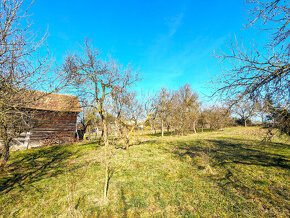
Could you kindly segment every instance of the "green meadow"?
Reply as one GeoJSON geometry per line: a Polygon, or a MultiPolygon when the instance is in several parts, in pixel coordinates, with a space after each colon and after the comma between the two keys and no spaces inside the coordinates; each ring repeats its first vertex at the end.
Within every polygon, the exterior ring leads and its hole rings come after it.
{"type": "Polygon", "coordinates": [[[290,176],[289,172],[290,148],[289,137],[275,138],[270,142],[263,142],[264,130],[257,127],[235,127],[228,128],[223,131],[198,133],[185,136],[172,136],[168,135],[162,138],[158,134],[139,137],[132,145],[128,151],[112,145],[110,161],[110,173],[108,201],[103,200],[104,171],[103,167],[104,147],[94,143],[88,143],[52,146],[22,151],[13,152],[8,164],[7,170],[0,175],[0,217],[49,217],[53,216],[72,217],[208,217],[289,217],[290,176]]]}

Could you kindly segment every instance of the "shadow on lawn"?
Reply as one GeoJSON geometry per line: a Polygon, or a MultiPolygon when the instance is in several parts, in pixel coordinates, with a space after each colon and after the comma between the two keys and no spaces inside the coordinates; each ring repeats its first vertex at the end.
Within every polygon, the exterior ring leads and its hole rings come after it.
{"type": "MultiPolygon", "coordinates": [[[[208,140],[209,142],[214,144],[217,148],[212,150],[213,157],[216,161],[213,166],[219,165],[222,166],[228,163],[229,161],[236,164],[263,166],[266,167],[277,167],[286,169],[290,169],[289,161],[285,156],[271,153],[261,150],[265,147],[258,147],[261,142],[257,143],[257,141],[247,140],[242,140],[230,139],[229,141],[223,140],[208,140]],[[247,143],[253,142],[255,146],[247,147],[247,143]],[[256,146],[258,148],[253,148],[256,146]]],[[[282,146],[282,147],[287,146],[286,144],[276,143],[271,143],[273,147],[282,146]]]]}
{"type": "Polygon", "coordinates": [[[122,187],[121,186],[120,194],[121,198],[120,199],[120,204],[123,210],[123,216],[121,217],[126,218],[128,217],[128,211],[129,207],[126,201],[126,197],[124,192],[124,188],[122,187]]]}
{"type": "Polygon", "coordinates": [[[24,185],[29,184],[47,178],[56,176],[64,172],[67,167],[67,159],[73,155],[74,155],[78,152],[73,152],[69,149],[65,148],[68,146],[55,146],[47,148],[29,150],[28,152],[16,154],[10,162],[8,166],[6,175],[0,175],[0,193],[6,193],[14,189],[16,185],[22,188],[24,185]]]}
{"type": "MultiPolygon", "coordinates": [[[[228,192],[234,198],[238,197],[235,191],[232,191],[233,188],[245,197],[250,199],[257,198],[263,201],[264,207],[265,208],[269,207],[279,208],[283,211],[289,212],[287,206],[287,192],[286,183],[284,183],[284,188],[280,186],[280,184],[273,183],[269,177],[255,178],[255,170],[260,170],[271,177],[275,177],[283,181],[288,178],[283,178],[287,173],[290,168],[289,158],[280,154],[268,152],[271,148],[276,149],[289,149],[289,145],[281,143],[263,143],[258,140],[225,138],[221,139],[195,140],[180,144],[176,143],[171,145],[175,147],[174,154],[183,161],[183,156],[188,155],[193,159],[198,156],[208,156],[210,166],[218,170],[217,174],[208,176],[207,178],[216,183],[221,189],[222,193],[228,192]],[[259,167],[267,167],[267,169],[263,168],[256,168],[259,167]],[[265,150],[266,147],[268,151],[265,150]],[[249,166],[250,168],[244,166],[249,166]]],[[[197,169],[205,169],[199,167],[197,169]]],[[[274,210],[272,208],[268,211],[274,210]]]]}
{"type": "MultiPolygon", "coordinates": [[[[247,165],[252,165],[284,168],[285,169],[290,169],[290,164],[289,160],[285,156],[264,151],[266,144],[262,144],[262,141],[249,140],[245,140],[230,138],[214,140],[197,140],[189,142],[182,144],[174,144],[175,148],[176,148],[174,152],[177,156],[181,157],[185,155],[188,155],[192,157],[199,156],[203,154],[209,155],[212,167],[221,166],[231,163],[247,165]]],[[[280,147],[281,149],[289,147],[289,145],[280,143],[271,143],[271,146],[274,148],[280,147]]]]}

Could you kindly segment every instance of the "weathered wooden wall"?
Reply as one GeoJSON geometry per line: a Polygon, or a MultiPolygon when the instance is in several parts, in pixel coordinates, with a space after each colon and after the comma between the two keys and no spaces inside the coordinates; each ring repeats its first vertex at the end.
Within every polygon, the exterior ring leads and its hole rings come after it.
{"type": "Polygon", "coordinates": [[[31,126],[33,127],[29,133],[22,133],[21,136],[15,139],[15,148],[28,147],[34,147],[40,145],[46,144],[61,143],[69,142],[73,141],[75,137],[77,117],[77,112],[64,112],[42,111],[34,111],[31,120],[31,126]]]}

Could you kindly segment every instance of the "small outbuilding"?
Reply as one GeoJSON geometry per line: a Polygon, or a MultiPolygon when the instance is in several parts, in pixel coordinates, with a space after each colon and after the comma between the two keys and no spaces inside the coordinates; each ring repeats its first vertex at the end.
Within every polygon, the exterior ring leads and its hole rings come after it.
{"type": "Polygon", "coordinates": [[[48,93],[37,91],[33,91],[33,95],[29,95],[36,99],[25,106],[25,110],[29,110],[33,114],[31,117],[31,129],[27,132],[21,133],[21,135],[13,140],[14,148],[19,149],[34,147],[46,144],[63,143],[70,142],[74,141],[76,136],[77,120],[78,113],[82,111],[78,96],[54,93],[48,93]]]}

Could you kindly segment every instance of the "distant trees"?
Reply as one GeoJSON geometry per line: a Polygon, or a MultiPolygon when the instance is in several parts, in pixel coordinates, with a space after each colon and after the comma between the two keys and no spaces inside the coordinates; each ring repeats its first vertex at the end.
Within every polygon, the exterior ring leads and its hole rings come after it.
{"type": "Polygon", "coordinates": [[[158,91],[155,98],[153,98],[152,103],[154,109],[153,112],[153,116],[151,116],[151,123],[154,123],[154,126],[160,127],[161,132],[161,136],[163,136],[165,127],[172,132],[180,135],[184,135],[191,132],[197,133],[197,129],[199,128],[203,131],[206,127],[212,130],[223,128],[232,124],[231,112],[225,108],[216,106],[214,106],[207,108],[201,108],[201,102],[197,93],[193,91],[189,84],[185,84],[176,90],[170,90],[162,88],[158,91]]]}
{"type": "Polygon", "coordinates": [[[241,99],[239,102],[234,105],[232,109],[235,114],[239,116],[241,121],[244,124],[245,128],[247,126],[247,122],[254,116],[256,115],[257,109],[258,106],[256,102],[251,101],[250,99],[244,98],[245,99],[241,99]]]}
{"type": "Polygon", "coordinates": [[[266,45],[260,47],[253,45],[246,47],[236,41],[231,43],[228,47],[228,52],[216,55],[222,63],[225,63],[224,71],[217,81],[213,81],[216,90],[214,94],[224,97],[229,100],[234,104],[239,103],[246,95],[253,101],[260,99],[265,99],[267,95],[271,95],[285,110],[289,110],[289,86],[290,82],[289,78],[290,68],[289,58],[290,52],[289,38],[290,34],[289,25],[289,18],[290,12],[289,3],[283,0],[261,1],[253,0],[248,0],[247,3],[251,4],[252,8],[250,11],[249,22],[249,26],[258,26],[259,29],[263,29],[265,33],[271,35],[266,45]]]}
{"type": "Polygon", "coordinates": [[[271,127],[277,128],[284,134],[290,135],[290,110],[285,108],[278,106],[268,115],[267,119],[268,118],[272,125],[271,127]]]}
{"type": "Polygon", "coordinates": [[[182,136],[183,135],[189,130],[193,130],[196,134],[196,125],[199,114],[199,104],[198,97],[197,93],[193,92],[190,85],[188,84],[183,85],[185,86],[180,87],[174,95],[174,98],[176,98],[175,103],[176,108],[175,119],[175,124],[178,129],[182,136]]]}
{"type": "Polygon", "coordinates": [[[277,128],[280,130],[281,134],[285,134],[290,135],[290,112],[289,108],[282,107],[279,103],[276,102],[269,96],[268,95],[265,101],[266,113],[266,121],[269,127],[268,138],[270,140],[273,135],[272,130],[273,128],[277,128]]]}
{"type": "Polygon", "coordinates": [[[90,135],[91,129],[92,128],[96,128],[96,127],[100,120],[98,116],[98,114],[95,108],[88,107],[85,105],[83,105],[83,110],[79,118],[79,128],[78,135],[79,139],[84,139],[84,135],[87,131],[88,129],[89,135],[89,139],[91,139],[90,135]]]}
{"type": "Polygon", "coordinates": [[[162,138],[164,135],[164,131],[166,125],[169,130],[173,115],[172,112],[172,102],[173,104],[172,97],[173,97],[169,91],[165,88],[161,88],[159,92],[158,92],[155,100],[156,108],[156,116],[159,121],[160,121],[161,125],[161,134],[162,138]]]}
{"type": "Polygon", "coordinates": [[[201,112],[200,116],[199,123],[202,129],[202,132],[206,125],[207,125],[210,130],[213,130],[222,129],[233,124],[232,120],[231,115],[232,112],[225,108],[217,106],[211,106],[211,107],[203,109],[201,112]]]}

